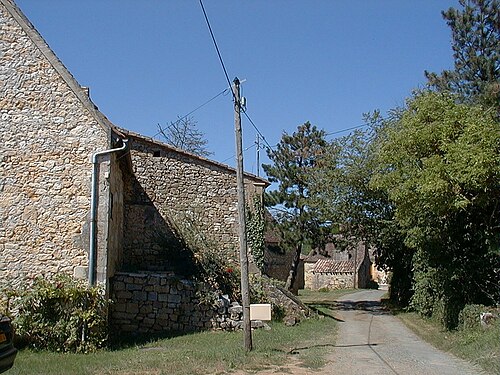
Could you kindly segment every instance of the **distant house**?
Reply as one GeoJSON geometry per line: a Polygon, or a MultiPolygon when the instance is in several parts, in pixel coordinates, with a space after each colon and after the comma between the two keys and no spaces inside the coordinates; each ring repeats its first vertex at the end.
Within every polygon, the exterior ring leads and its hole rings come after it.
{"type": "Polygon", "coordinates": [[[317,255],[304,257],[304,288],[313,290],[326,289],[365,288],[371,279],[371,263],[368,252],[363,243],[359,242],[349,250],[341,251],[337,252],[332,250],[334,247],[332,243],[330,247],[331,253],[329,257],[322,255],[317,255]]]}
{"type": "MultiPolygon", "coordinates": [[[[169,260],[163,251],[165,237],[179,234],[179,226],[188,226],[207,243],[215,244],[231,263],[238,264],[238,254],[236,172],[231,167],[178,149],[153,139],[115,126],[102,114],[91,100],[88,91],[79,84],[12,0],[0,0],[0,286],[19,286],[39,275],[51,276],[62,273],[95,280],[105,286],[107,292],[112,293],[114,277],[121,272],[161,272],[169,269],[169,260]]],[[[261,195],[269,182],[256,176],[245,174],[245,188],[248,196],[261,195]]]]}

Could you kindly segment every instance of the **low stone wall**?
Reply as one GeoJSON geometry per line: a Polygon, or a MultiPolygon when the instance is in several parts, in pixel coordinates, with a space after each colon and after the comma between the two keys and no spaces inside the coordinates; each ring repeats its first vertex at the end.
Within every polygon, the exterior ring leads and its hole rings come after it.
{"type": "Polygon", "coordinates": [[[236,303],[221,297],[214,303],[204,303],[198,298],[196,285],[192,282],[187,280],[181,280],[172,275],[153,273],[118,273],[112,278],[110,299],[114,300],[110,310],[110,324],[112,335],[127,334],[161,333],[174,332],[187,332],[216,329],[231,330],[240,329],[242,308],[236,303]]]}

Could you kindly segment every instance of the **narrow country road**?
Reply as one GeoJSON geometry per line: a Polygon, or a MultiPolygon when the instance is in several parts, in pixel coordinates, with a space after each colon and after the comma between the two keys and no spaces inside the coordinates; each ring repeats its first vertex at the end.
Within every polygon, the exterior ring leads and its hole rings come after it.
{"type": "Polygon", "coordinates": [[[380,306],[380,299],[386,291],[380,290],[363,290],[338,298],[339,310],[335,311],[335,316],[339,321],[339,331],[336,344],[328,358],[328,364],[320,373],[324,374],[355,375],[401,375],[405,374],[418,375],[470,375],[481,374],[481,370],[462,360],[438,350],[424,342],[403,325],[398,319],[391,315],[380,306]]]}

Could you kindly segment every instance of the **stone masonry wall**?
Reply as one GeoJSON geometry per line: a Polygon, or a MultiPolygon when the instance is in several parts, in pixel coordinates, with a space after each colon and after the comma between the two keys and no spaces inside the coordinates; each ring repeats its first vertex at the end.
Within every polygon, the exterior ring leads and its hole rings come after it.
{"type": "MultiPolygon", "coordinates": [[[[61,63],[46,49],[33,42],[33,34],[41,39],[35,31],[22,28],[5,6],[0,4],[0,236],[0,283],[15,286],[36,275],[50,275],[62,272],[84,274],[87,263],[88,233],[88,216],[90,204],[90,184],[92,167],[89,158],[92,153],[109,147],[108,134],[82,105],[81,99],[56,70],[54,66],[61,63]]],[[[105,162],[101,169],[101,181],[105,184],[108,168],[105,162]]],[[[100,222],[105,222],[106,210],[100,210],[100,222]]],[[[105,193],[108,189],[103,185],[100,190],[105,193]]]]}
{"type": "Polygon", "coordinates": [[[193,282],[176,278],[167,274],[149,273],[136,274],[130,273],[117,273],[112,280],[112,291],[110,296],[113,301],[110,312],[110,323],[112,335],[130,334],[131,335],[149,333],[188,332],[215,329],[233,330],[241,328],[242,308],[237,302],[230,305],[228,300],[222,298],[212,304],[202,302],[197,295],[195,286],[193,282]]]}
{"type": "MultiPolygon", "coordinates": [[[[158,239],[158,234],[167,232],[173,228],[178,228],[188,244],[193,240],[206,246],[212,246],[224,252],[230,263],[238,264],[237,204],[236,181],[235,172],[225,167],[201,158],[152,142],[131,137],[131,155],[134,173],[130,182],[126,184],[125,201],[125,225],[124,256],[125,266],[134,266],[139,269],[150,269],[151,265],[159,265],[162,261],[162,246],[158,239]]],[[[246,179],[246,189],[249,200],[253,194],[260,194],[263,187],[255,187],[251,180],[246,179]]]]}

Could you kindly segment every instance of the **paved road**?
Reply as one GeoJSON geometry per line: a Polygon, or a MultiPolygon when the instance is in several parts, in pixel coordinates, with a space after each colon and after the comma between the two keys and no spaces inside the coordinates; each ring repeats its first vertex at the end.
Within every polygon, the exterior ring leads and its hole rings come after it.
{"type": "Polygon", "coordinates": [[[468,363],[441,351],[422,341],[399,321],[381,308],[380,299],[385,292],[380,290],[364,290],[347,295],[339,299],[340,305],[334,315],[339,321],[339,335],[335,346],[328,358],[329,362],[320,374],[359,375],[473,375],[482,373],[479,368],[474,367],[468,363]]]}

